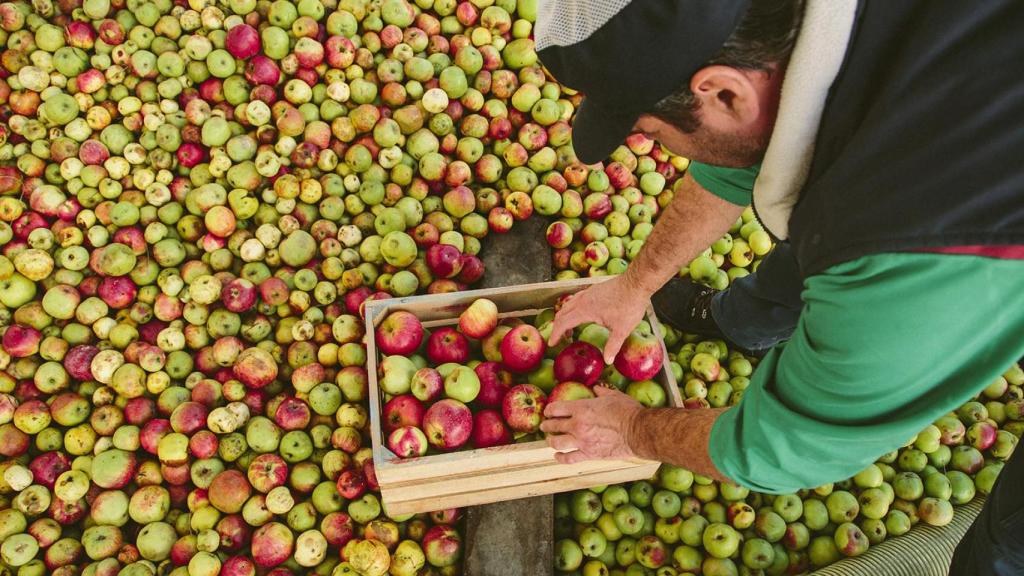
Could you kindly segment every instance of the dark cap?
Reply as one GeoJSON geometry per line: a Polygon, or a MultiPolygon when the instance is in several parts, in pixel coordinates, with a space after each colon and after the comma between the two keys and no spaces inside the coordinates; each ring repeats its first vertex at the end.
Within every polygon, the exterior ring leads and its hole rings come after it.
{"type": "Polygon", "coordinates": [[[588,164],[604,160],[626,137],[641,114],[650,112],[655,104],[678,89],[718,51],[738,25],[751,0],[540,0],[535,31],[536,48],[540,60],[559,82],[585,94],[573,125],[573,145],[578,158],[588,164]]]}

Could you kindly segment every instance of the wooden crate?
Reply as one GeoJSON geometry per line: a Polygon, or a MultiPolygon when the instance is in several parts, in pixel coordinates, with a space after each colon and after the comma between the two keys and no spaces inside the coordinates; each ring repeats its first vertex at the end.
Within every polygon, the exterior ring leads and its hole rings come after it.
{"type": "MultiPolygon", "coordinates": [[[[599,485],[634,481],[651,477],[660,465],[656,462],[639,459],[592,461],[569,465],[556,463],[552,449],[543,440],[502,446],[401,459],[387,448],[380,415],[384,402],[384,396],[377,383],[379,357],[372,330],[392,311],[405,310],[414,313],[428,329],[457,323],[459,314],[477,298],[490,298],[498,307],[501,318],[534,316],[544,309],[552,307],[560,296],[577,292],[605,278],[589,278],[568,281],[372,301],[365,306],[372,448],[376,474],[384,503],[389,513],[399,515],[481,504],[574,490],[599,485]]],[[[667,366],[654,378],[666,388],[669,405],[681,407],[682,399],[673,376],[667,366]]],[[[648,308],[648,319],[654,326],[657,322],[653,309],[648,308]]]]}

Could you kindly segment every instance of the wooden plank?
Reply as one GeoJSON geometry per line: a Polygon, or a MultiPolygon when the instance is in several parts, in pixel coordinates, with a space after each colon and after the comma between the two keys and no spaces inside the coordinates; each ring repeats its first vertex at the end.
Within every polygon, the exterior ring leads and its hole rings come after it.
{"type": "MultiPolygon", "coordinates": [[[[498,473],[491,473],[486,476],[488,488],[500,488],[523,485],[551,480],[586,476],[614,470],[625,470],[642,468],[657,462],[645,462],[641,463],[625,460],[605,460],[601,461],[591,461],[570,466],[562,465],[553,466],[546,464],[519,467],[498,473]]],[[[438,497],[446,493],[471,492],[479,490],[480,472],[471,473],[427,480],[419,480],[389,485],[392,494],[399,490],[424,498],[438,497]]]]}
{"type": "Polygon", "coordinates": [[[475,491],[444,495],[427,500],[419,499],[401,500],[399,495],[390,495],[382,488],[382,497],[386,499],[388,512],[392,514],[411,514],[449,508],[471,506],[583,489],[595,486],[615,484],[651,478],[657,470],[659,464],[655,463],[646,467],[615,470],[571,478],[560,478],[517,486],[491,489],[481,488],[475,491]]]}

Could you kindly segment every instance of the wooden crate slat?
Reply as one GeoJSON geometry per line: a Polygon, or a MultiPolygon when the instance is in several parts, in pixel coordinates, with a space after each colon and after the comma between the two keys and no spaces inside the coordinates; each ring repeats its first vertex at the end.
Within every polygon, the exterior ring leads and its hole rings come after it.
{"type": "Polygon", "coordinates": [[[599,485],[609,485],[646,479],[652,477],[658,468],[657,464],[647,466],[627,468],[595,473],[577,477],[553,479],[536,483],[496,489],[482,488],[473,492],[456,493],[428,499],[422,499],[401,490],[390,492],[382,487],[382,496],[385,500],[388,513],[398,515],[419,513],[456,507],[462,507],[577,490],[599,485]]]}
{"type": "MultiPolygon", "coordinates": [[[[486,483],[488,490],[530,484],[563,478],[587,477],[597,473],[614,470],[633,469],[644,465],[657,463],[651,462],[623,460],[603,461],[596,460],[570,465],[544,463],[524,466],[503,471],[486,473],[486,483]]],[[[468,492],[479,490],[481,484],[480,471],[455,475],[445,478],[436,478],[420,480],[412,480],[402,483],[397,483],[391,490],[401,489],[414,494],[421,498],[434,498],[455,492],[468,492]]]]}

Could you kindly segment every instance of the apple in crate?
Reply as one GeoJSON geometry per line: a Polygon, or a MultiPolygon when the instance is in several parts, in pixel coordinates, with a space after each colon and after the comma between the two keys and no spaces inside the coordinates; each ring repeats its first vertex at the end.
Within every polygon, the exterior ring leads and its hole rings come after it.
{"type": "Polygon", "coordinates": [[[416,316],[406,311],[396,311],[389,314],[376,329],[375,340],[380,351],[386,355],[400,355],[404,356],[413,354],[419,347],[423,340],[424,332],[422,324],[416,316]]]}
{"type": "Polygon", "coordinates": [[[510,371],[517,373],[525,373],[535,369],[543,358],[546,348],[543,338],[538,329],[530,324],[521,324],[512,328],[503,338],[500,345],[500,351],[502,362],[510,371]]]}
{"type": "Polygon", "coordinates": [[[502,406],[502,414],[511,429],[517,432],[529,433],[538,430],[541,422],[546,399],[545,394],[537,387],[531,384],[521,384],[511,388],[505,396],[502,406]]]}
{"type": "Polygon", "coordinates": [[[464,403],[472,402],[478,396],[481,386],[479,378],[474,370],[466,366],[457,366],[444,378],[444,390],[446,396],[464,403]]]}
{"type": "Polygon", "coordinates": [[[381,370],[383,374],[380,380],[380,385],[384,392],[390,395],[397,395],[409,393],[412,379],[417,370],[416,365],[408,358],[404,356],[393,355],[385,357],[381,363],[381,370]]]}
{"type": "Polygon", "coordinates": [[[479,364],[474,368],[480,382],[480,389],[475,401],[480,405],[489,408],[500,408],[503,399],[512,384],[512,375],[497,362],[486,361],[479,364]]]}
{"type": "Polygon", "coordinates": [[[384,423],[385,431],[390,432],[402,427],[420,427],[422,423],[425,411],[423,404],[416,398],[408,393],[394,397],[386,403],[383,409],[384,423]]]}
{"type": "Polygon", "coordinates": [[[429,367],[424,367],[416,371],[412,378],[410,387],[413,395],[419,400],[423,402],[431,402],[439,398],[443,392],[444,380],[440,374],[436,369],[429,367]]]}
{"type": "Polygon", "coordinates": [[[552,389],[547,399],[548,403],[559,401],[567,401],[594,398],[595,395],[591,388],[579,382],[571,381],[566,381],[558,384],[552,389]]]}
{"type": "Polygon", "coordinates": [[[484,338],[481,342],[481,350],[486,361],[501,362],[502,358],[500,350],[500,345],[504,338],[513,326],[505,324],[499,324],[491,334],[484,338]]]}
{"type": "Polygon", "coordinates": [[[388,446],[391,451],[401,458],[405,458],[421,456],[425,454],[428,448],[428,442],[424,432],[417,427],[413,426],[402,426],[392,431],[388,438],[388,446]]]}
{"type": "Polygon", "coordinates": [[[496,328],[498,321],[498,307],[490,300],[481,298],[476,300],[459,316],[459,330],[468,337],[482,339],[489,335],[496,328]]]}
{"type": "Polygon", "coordinates": [[[660,370],[664,361],[664,354],[662,342],[657,336],[634,329],[628,336],[614,361],[614,366],[618,371],[631,380],[638,381],[648,380],[654,377],[660,370]]]}
{"type": "Polygon", "coordinates": [[[469,359],[469,343],[466,337],[451,327],[443,327],[433,332],[428,338],[426,351],[429,361],[434,364],[454,363],[463,364],[469,359]]]}
{"type": "Polygon", "coordinates": [[[473,421],[472,442],[474,447],[481,448],[503,445],[511,443],[513,438],[510,431],[504,422],[501,415],[497,410],[486,409],[474,414],[473,421]]]}
{"type": "Polygon", "coordinates": [[[463,403],[453,399],[441,399],[428,408],[423,419],[423,429],[430,444],[442,450],[453,450],[462,446],[469,440],[473,425],[473,417],[469,408],[463,403]]]}
{"type": "Polygon", "coordinates": [[[595,346],[586,342],[578,341],[570,344],[557,354],[554,363],[554,373],[557,381],[572,381],[581,383],[587,386],[592,386],[597,382],[604,368],[604,361],[601,351],[595,346]]]}

